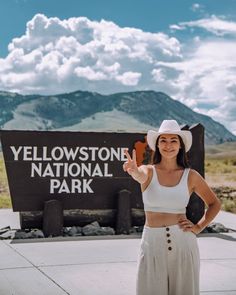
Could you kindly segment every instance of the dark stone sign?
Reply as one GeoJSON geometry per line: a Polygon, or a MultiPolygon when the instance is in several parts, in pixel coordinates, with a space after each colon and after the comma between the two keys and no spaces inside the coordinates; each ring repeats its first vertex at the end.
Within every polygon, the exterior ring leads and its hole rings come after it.
{"type": "Polygon", "coordinates": [[[1,139],[13,208],[14,211],[28,211],[43,210],[44,202],[51,199],[56,199],[61,201],[63,205],[63,209],[112,209],[116,208],[116,195],[121,189],[126,189],[131,192],[132,208],[143,208],[140,188],[139,184],[132,180],[130,176],[122,170],[122,165],[126,158],[123,151],[127,148],[131,151],[137,141],[145,142],[145,134],[133,133],[60,132],[32,131],[1,131],[1,139]]]}
{"type": "MultiPolygon", "coordinates": [[[[139,184],[123,171],[123,162],[127,160],[123,151],[128,147],[130,154],[135,147],[137,156],[137,165],[150,163],[152,154],[146,142],[146,134],[142,133],[75,132],[43,131],[12,131],[2,130],[0,133],[3,152],[13,209],[20,212],[21,228],[42,227],[45,223],[45,232],[51,233],[50,226],[52,215],[58,215],[57,220],[53,222],[58,225],[56,232],[60,232],[63,222],[65,226],[84,225],[90,222],[97,221],[103,226],[108,225],[116,225],[116,233],[128,233],[131,225],[144,225],[144,214],[141,190],[139,184]]],[[[182,127],[191,131],[193,135],[193,145],[189,152],[190,166],[204,176],[204,128],[200,123],[190,127],[182,127]]],[[[187,209],[187,217],[195,223],[201,218],[204,212],[204,203],[196,194],[192,194],[187,209]]]]}

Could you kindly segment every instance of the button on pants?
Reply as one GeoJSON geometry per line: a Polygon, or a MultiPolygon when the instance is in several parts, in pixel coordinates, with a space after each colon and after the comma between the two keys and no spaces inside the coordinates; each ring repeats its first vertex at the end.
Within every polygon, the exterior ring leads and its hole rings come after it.
{"type": "Polygon", "coordinates": [[[145,226],[142,235],[137,267],[136,290],[136,295],[199,295],[199,281],[200,261],[199,252],[196,235],[191,232],[185,232],[176,225],[166,227],[154,228],[145,226]]]}

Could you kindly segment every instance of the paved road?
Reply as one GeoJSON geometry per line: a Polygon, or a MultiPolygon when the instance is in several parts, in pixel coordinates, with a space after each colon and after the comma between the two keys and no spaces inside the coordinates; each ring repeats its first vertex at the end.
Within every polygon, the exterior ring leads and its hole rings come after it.
{"type": "MultiPolygon", "coordinates": [[[[62,295],[66,294],[75,295],[135,295],[135,283],[136,259],[139,247],[140,237],[136,236],[131,238],[113,237],[100,237],[89,239],[81,238],[65,239],[57,239],[0,241],[0,295],[62,295]]],[[[218,234],[202,235],[198,237],[201,259],[201,283],[200,287],[202,295],[236,295],[236,233],[218,234]]],[[[8,221],[17,226],[17,216],[10,211],[4,211],[0,210],[0,228],[4,226],[8,215],[8,221]]],[[[236,229],[236,215],[223,212],[221,212],[216,221],[224,220],[227,224],[236,229]]]]}

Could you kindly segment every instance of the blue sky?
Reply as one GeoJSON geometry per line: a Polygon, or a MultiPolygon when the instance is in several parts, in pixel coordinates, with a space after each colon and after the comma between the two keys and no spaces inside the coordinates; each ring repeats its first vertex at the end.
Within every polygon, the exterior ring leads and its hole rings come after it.
{"type": "Polygon", "coordinates": [[[225,125],[228,129],[236,134],[236,57],[235,53],[236,43],[236,0],[208,0],[204,1],[170,0],[161,1],[157,0],[124,0],[118,1],[110,0],[0,0],[0,90],[13,91],[25,94],[51,94],[82,90],[96,91],[102,93],[112,93],[121,91],[150,90],[162,91],[197,111],[208,115],[225,125]]]}
{"type": "Polygon", "coordinates": [[[195,20],[208,15],[222,15],[235,21],[236,15],[236,0],[211,0],[201,1],[179,0],[125,0],[115,1],[117,0],[0,0],[0,57],[6,56],[8,52],[7,47],[13,38],[20,36],[25,32],[27,22],[32,19],[35,14],[42,13],[49,17],[57,16],[62,19],[81,16],[85,16],[92,20],[99,20],[103,19],[110,20],[122,27],[126,26],[140,28],[145,31],[155,32],[160,31],[169,32],[169,25],[180,22],[185,21],[195,20]],[[200,5],[200,9],[193,9],[193,5],[197,3],[200,5]]]}

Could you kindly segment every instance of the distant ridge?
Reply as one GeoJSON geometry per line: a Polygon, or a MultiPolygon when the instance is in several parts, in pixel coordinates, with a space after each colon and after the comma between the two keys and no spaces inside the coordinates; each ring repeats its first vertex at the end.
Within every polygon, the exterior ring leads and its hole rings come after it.
{"type": "Polygon", "coordinates": [[[236,140],[236,136],[229,131],[221,124],[215,121],[208,116],[197,113],[178,101],[161,92],[149,91],[139,91],[106,95],[102,95],[98,93],[83,91],[47,96],[37,95],[22,95],[15,93],[1,91],[0,94],[0,129],[43,130],[48,130],[105,131],[139,131],[146,132],[150,127],[154,129],[158,127],[163,119],[176,119],[179,124],[186,124],[191,125],[197,123],[201,123],[205,128],[205,139],[207,144],[216,144],[236,140]]]}

